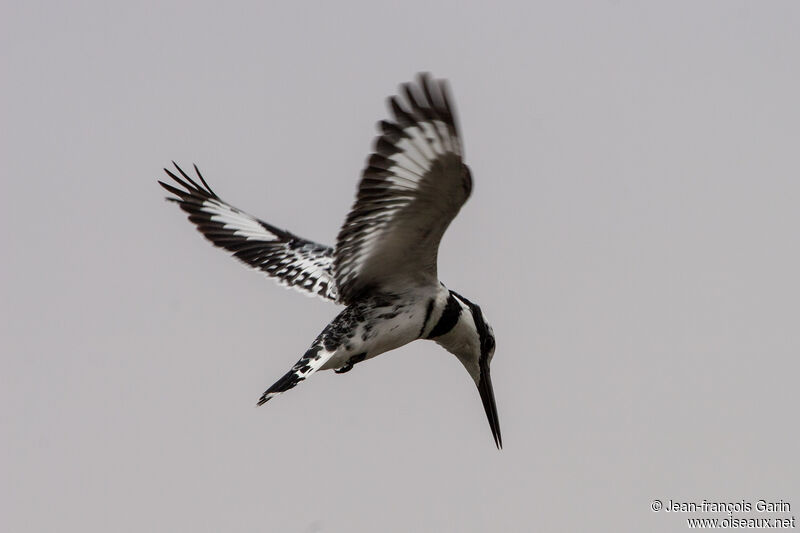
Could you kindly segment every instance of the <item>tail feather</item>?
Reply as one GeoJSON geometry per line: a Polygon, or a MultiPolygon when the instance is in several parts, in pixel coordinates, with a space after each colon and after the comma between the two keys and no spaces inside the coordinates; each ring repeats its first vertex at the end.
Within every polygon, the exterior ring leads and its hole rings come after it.
{"type": "Polygon", "coordinates": [[[262,405],[275,396],[293,388],[312,374],[321,368],[324,364],[335,352],[325,350],[321,342],[315,341],[315,343],[303,356],[288,372],[265,391],[260,398],[257,405],[262,405]]]}
{"type": "MultiPolygon", "coordinates": [[[[292,388],[320,369],[341,349],[347,345],[347,341],[352,338],[355,333],[359,321],[363,320],[364,302],[347,307],[326,326],[300,360],[282,377],[264,392],[259,400],[257,405],[262,405],[275,396],[292,388]]],[[[354,355],[339,369],[345,371],[354,364],[364,360],[367,352],[354,355]]]]}

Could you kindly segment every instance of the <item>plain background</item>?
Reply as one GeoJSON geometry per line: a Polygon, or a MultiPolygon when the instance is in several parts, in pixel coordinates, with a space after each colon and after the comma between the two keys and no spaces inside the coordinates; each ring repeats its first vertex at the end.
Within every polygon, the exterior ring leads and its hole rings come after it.
{"type": "Polygon", "coordinates": [[[2,315],[0,530],[7,531],[135,532],[684,531],[686,515],[651,512],[652,499],[732,502],[782,499],[800,507],[798,447],[800,254],[800,6],[795,2],[618,2],[571,3],[355,2],[306,3],[128,2],[3,2],[0,12],[2,315]],[[445,283],[482,306],[498,338],[493,374],[506,449],[496,452],[475,387],[456,359],[432,343],[418,342],[359,366],[347,375],[324,372],[262,408],[253,407],[261,392],[290,367],[338,310],[334,305],[280,288],[204,242],[155,183],[170,160],[199,166],[216,191],[230,203],[308,238],[331,244],[351,202],[386,97],[421,69],[451,80],[475,183],[474,194],[443,239],[439,274],[445,283]]]}

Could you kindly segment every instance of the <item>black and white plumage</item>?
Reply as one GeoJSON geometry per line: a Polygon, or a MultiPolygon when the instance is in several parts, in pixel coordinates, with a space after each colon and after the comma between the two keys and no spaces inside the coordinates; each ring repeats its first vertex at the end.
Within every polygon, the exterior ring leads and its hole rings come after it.
{"type": "Polygon", "coordinates": [[[437,278],[437,251],[443,234],[472,192],[472,176],[464,161],[461,139],[447,84],[422,73],[416,83],[403,84],[400,97],[389,97],[389,107],[393,120],[379,122],[379,133],[358,187],[357,198],[340,231],[335,248],[309,241],[258,219],[224,202],[213,192],[195,166],[196,180],[175,165],[176,172],[164,169],[175,184],[160,182],[202,234],[217,246],[226,249],[243,262],[286,285],[347,306],[323,331],[300,360],[259,398],[259,405],[299,384],[317,370],[332,369],[339,373],[350,371],[355,364],[418,339],[432,339],[458,357],[477,384],[497,447],[503,447],[489,369],[495,346],[494,336],[479,307],[446,287],[437,278]]]}
{"type": "Polygon", "coordinates": [[[170,200],[176,201],[189,216],[189,220],[215,245],[231,252],[236,258],[276,279],[281,284],[335,301],[337,296],[332,270],[334,250],[330,247],[322,245],[303,239],[260,220],[222,201],[211,189],[205,181],[195,165],[195,171],[201,183],[196,182],[175,164],[179,176],[165,168],[165,172],[183,189],[159,181],[163,187],[176,196],[170,200]]]}

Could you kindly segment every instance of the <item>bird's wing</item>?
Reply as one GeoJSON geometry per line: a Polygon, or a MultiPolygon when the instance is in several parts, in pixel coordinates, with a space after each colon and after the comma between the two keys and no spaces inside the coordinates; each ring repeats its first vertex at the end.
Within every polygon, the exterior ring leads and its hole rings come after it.
{"type": "Polygon", "coordinates": [[[177,203],[200,232],[215,245],[228,251],[246,264],[263,272],[283,285],[295,288],[336,302],[338,298],[332,273],[333,259],[333,248],[301,238],[258,219],[224,202],[211,189],[195,166],[200,183],[193,180],[179,167],[175,165],[180,177],[168,169],[164,170],[179,187],[159,181],[164,188],[175,196],[168,199],[177,203]]]}
{"type": "Polygon", "coordinates": [[[416,83],[404,84],[401,89],[402,97],[390,97],[388,103],[394,120],[379,122],[380,135],[376,138],[374,152],[369,159],[358,188],[357,198],[338,236],[334,259],[334,270],[339,298],[344,303],[351,303],[366,289],[412,283],[437,284],[437,253],[441,238],[450,223],[470,195],[472,180],[469,169],[462,161],[462,147],[454,110],[446,82],[422,74],[416,83]]]}

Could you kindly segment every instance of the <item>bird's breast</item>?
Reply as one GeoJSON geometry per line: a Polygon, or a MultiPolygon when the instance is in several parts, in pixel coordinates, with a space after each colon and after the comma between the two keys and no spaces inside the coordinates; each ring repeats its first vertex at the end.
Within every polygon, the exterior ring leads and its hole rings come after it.
{"type": "Polygon", "coordinates": [[[326,367],[337,368],[345,364],[354,355],[364,354],[366,360],[409,343],[418,338],[426,316],[426,303],[417,299],[390,299],[386,298],[364,303],[357,311],[360,320],[353,322],[347,335],[343,336],[342,341],[326,367]]]}

